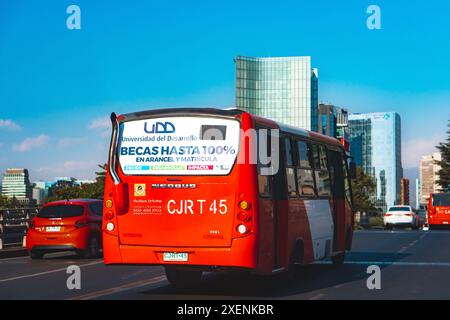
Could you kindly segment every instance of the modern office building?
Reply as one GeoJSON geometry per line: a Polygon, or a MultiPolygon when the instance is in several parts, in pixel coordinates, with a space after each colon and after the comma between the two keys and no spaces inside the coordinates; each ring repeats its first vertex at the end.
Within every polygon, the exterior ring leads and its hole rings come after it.
{"type": "Polygon", "coordinates": [[[236,107],[242,110],[283,123],[313,131],[318,131],[318,70],[311,67],[311,57],[307,56],[301,57],[269,57],[263,58],[239,56],[235,58],[236,94],[236,107]]]}
{"type": "Polygon", "coordinates": [[[400,204],[403,205],[409,205],[410,203],[410,180],[406,178],[402,178],[401,181],[401,199],[400,204]]]}
{"type": "Polygon", "coordinates": [[[319,104],[318,115],[318,132],[322,134],[330,136],[338,139],[344,146],[347,152],[349,150],[349,140],[348,117],[348,110],[335,106],[331,104],[319,104]]]}
{"type": "Polygon", "coordinates": [[[415,207],[416,209],[420,209],[420,199],[421,195],[420,188],[420,178],[416,178],[415,181],[415,207]]]}
{"type": "Polygon", "coordinates": [[[394,112],[379,113],[355,114],[349,115],[350,142],[350,152],[354,157],[356,164],[362,167],[366,173],[376,178],[377,184],[377,188],[375,197],[376,207],[385,210],[390,206],[400,203],[401,197],[401,179],[403,175],[401,156],[401,120],[399,115],[394,112]]]}
{"type": "Polygon", "coordinates": [[[35,186],[35,187],[32,188],[32,198],[36,203],[36,204],[40,205],[44,202],[45,198],[45,189],[40,188],[35,186]]]}
{"type": "Polygon", "coordinates": [[[333,137],[336,137],[337,129],[337,120],[335,112],[335,106],[328,104],[319,104],[318,115],[318,131],[319,133],[333,137]]]}
{"type": "Polygon", "coordinates": [[[437,183],[438,177],[438,171],[442,168],[435,162],[441,160],[441,153],[437,152],[431,155],[427,155],[422,157],[420,161],[420,188],[421,192],[420,199],[420,205],[427,207],[430,194],[435,193],[440,191],[440,187],[437,183]]]}
{"type": "Polygon", "coordinates": [[[350,139],[349,137],[350,145],[350,152],[354,159],[356,165],[362,168],[365,173],[375,177],[375,171],[372,165],[372,121],[370,118],[360,117],[356,118],[351,115],[349,117],[349,125],[350,139]]]}
{"type": "Polygon", "coordinates": [[[16,198],[19,202],[24,204],[28,204],[32,202],[32,187],[30,183],[28,170],[21,168],[10,168],[5,171],[2,182],[2,195],[11,198],[16,198]]]}

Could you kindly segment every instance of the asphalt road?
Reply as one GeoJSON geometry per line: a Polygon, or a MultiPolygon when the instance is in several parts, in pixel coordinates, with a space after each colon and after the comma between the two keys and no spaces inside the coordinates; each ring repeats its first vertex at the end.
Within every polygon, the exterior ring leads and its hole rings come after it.
{"type": "Polygon", "coordinates": [[[341,266],[334,266],[326,261],[301,268],[299,277],[291,283],[281,283],[279,277],[244,276],[233,274],[206,274],[200,286],[187,292],[177,292],[169,286],[161,267],[138,266],[104,266],[101,259],[87,260],[78,258],[70,254],[53,254],[42,260],[32,260],[27,257],[0,259],[0,299],[190,299],[339,299],[450,299],[450,231],[402,231],[355,231],[353,250],[347,256],[345,264],[341,266]],[[368,276],[367,267],[373,264],[379,265],[381,269],[381,290],[369,290],[366,285],[368,276]],[[69,265],[78,265],[81,269],[81,289],[68,290],[65,283],[70,275],[65,272],[69,265]]]}

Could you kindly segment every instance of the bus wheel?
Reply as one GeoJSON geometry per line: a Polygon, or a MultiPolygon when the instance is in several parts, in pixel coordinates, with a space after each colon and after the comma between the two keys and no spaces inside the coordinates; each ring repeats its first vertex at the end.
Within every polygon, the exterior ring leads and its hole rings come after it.
{"type": "Polygon", "coordinates": [[[202,271],[193,271],[179,270],[168,267],[166,267],[165,272],[167,279],[172,286],[179,288],[186,288],[193,287],[199,284],[201,280],[202,276],[202,271]]]}
{"type": "Polygon", "coordinates": [[[333,265],[342,265],[344,263],[345,259],[345,251],[343,251],[336,255],[334,255],[331,257],[333,265]]]}

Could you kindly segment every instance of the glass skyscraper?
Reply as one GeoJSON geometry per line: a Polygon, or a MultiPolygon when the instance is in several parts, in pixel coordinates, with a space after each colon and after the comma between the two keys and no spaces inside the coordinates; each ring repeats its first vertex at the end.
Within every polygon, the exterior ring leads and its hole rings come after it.
{"type": "Polygon", "coordinates": [[[239,56],[235,58],[236,82],[236,107],[242,110],[283,123],[313,131],[318,131],[318,70],[311,68],[311,57],[278,57],[260,58],[239,56]]]}
{"type": "Polygon", "coordinates": [[[351,114],[349,117],[350,139],[350,153],[354,156],[356,164],[362,167],[366,173],[376,178],[377,182],[377,189],[375,197],[376,201],[376,207],[385,210],[390,206],[400,203],[401,193],[401,179],[403,174],[401,158],[401,120],[399,115],[394,112],[387,112],[384,113],[351,114]]]}

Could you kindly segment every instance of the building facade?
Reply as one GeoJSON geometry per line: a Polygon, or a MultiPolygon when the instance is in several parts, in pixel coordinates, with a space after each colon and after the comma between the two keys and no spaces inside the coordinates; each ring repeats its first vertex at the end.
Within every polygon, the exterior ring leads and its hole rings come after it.
{"type": "Polygon", "coordinates": [[[11,198],[15,198],[21,203],[28,204],[32,202],[32,187],[30,183],[28,170],[21,168],[10,168],[5,171],[2,182],[2,195],[11,198]]]}
{"type": "Polygon", "coordinates": [[[410,180],[406,178],[402,178],[401,181],[401,199],[400,204],[403,205],[409,205],[410,203],[410,180]]]}
{"type": "Polygon", "coordinates": [[[416,209],[420,209],[420,199],[421,195],[420,188],[420,178],[416,178],[415,181],[415,207],[416,209]]]}
{"type": "Polygon", "coordinates": [[[438,171],[442,168],[434,161],[441,161],[441,155],[438,151],[435,154],[423,156],[420,161],[420,188],[421,192],[420,197],[420,205],[427,207],[429,198],[431,193],[435,193],[440,191],[440,187],[437,183],[438,177],[438,171]]]}
{"type": "Polygon", "coordinates": [[[277,57],[261,58],[237,56],[235,60],[236,94],[236,107],[256,115],[272,119],[279,122],[313,131],[318,131],[318,70],[311,67],[311,57],[277,57]]]}
{"type": "Polygon", "coordinates": [[[342,143],[348,153],[349,149],[349,140],[348,117],[348,110],[329,104],[319,104],[318,115],[318,132],[322,134],[330,136],[338,139],[342,143]]]}
{"type": "Polygon", "coordinates": [[[375,198],[376,207],[385,210],[390,206],[399,204],[401,200],[401,179],[403,175],[401,156],[401,120],[399,115],[394,112],[379,113],[355,114],[349,115],[350,142],[350,152],[354,157],[356,164],[362,167],[365,173],[375,177],[377,184],[377,188],[375,198]]]}
{"type": "Polygon", "coordinates": [[[337,133],[337,120],[335,112],[335,108],[333,105],[325,104],[319,104],[318,115],[318,132],[322,134],[327,136],[336,137],[337,133]]]}

